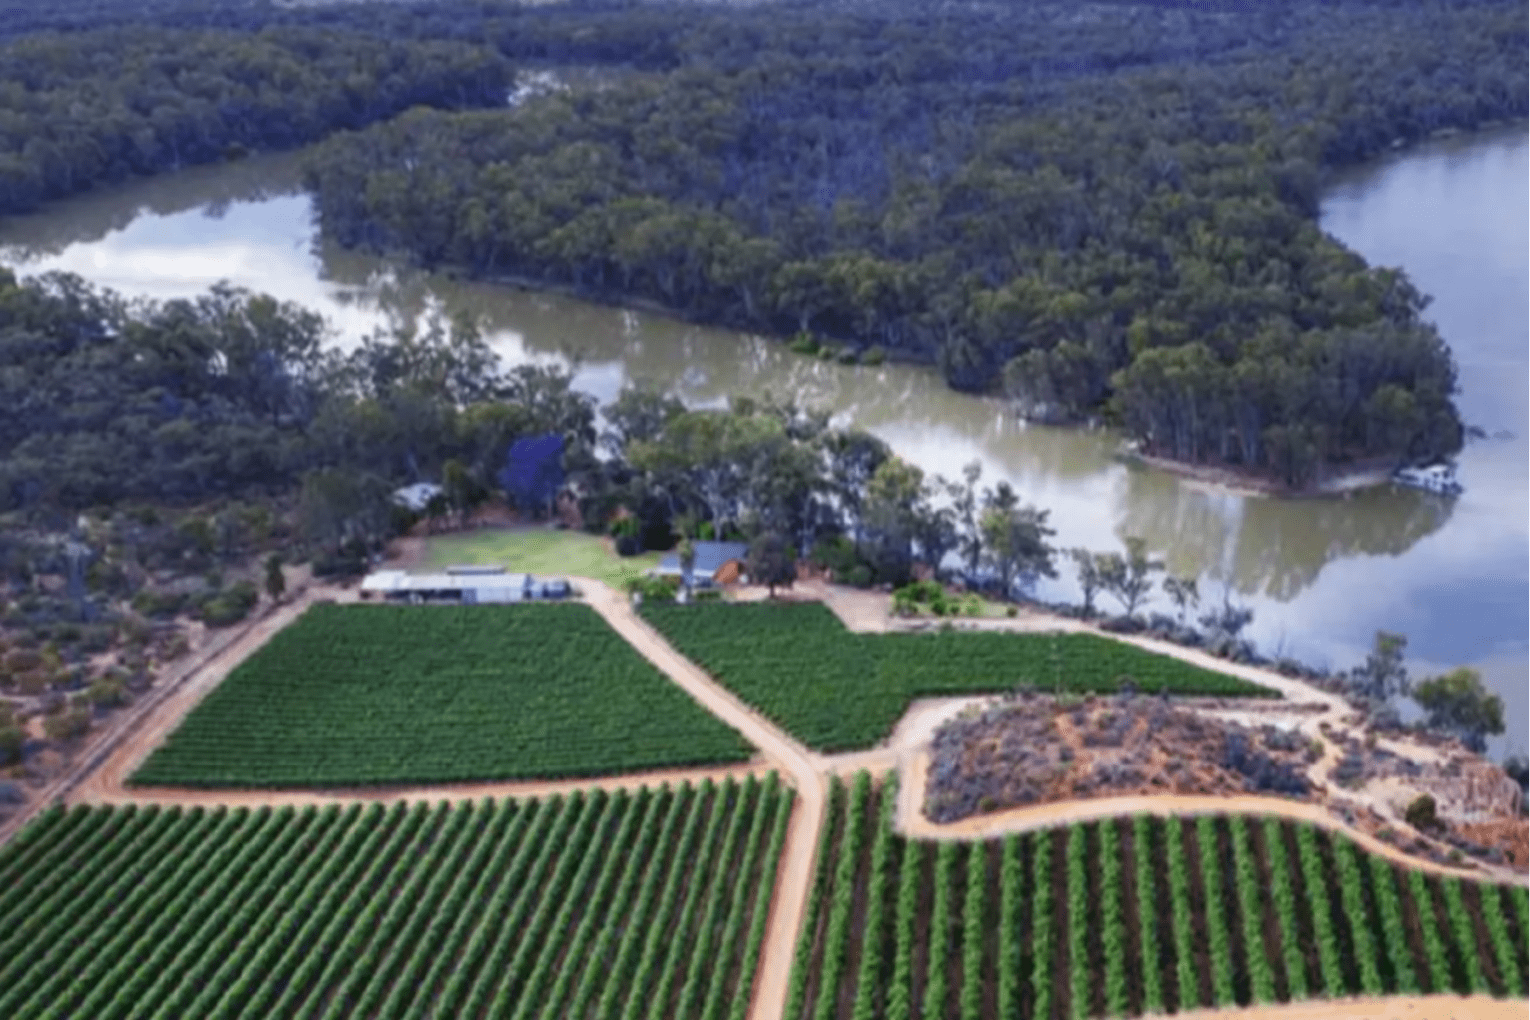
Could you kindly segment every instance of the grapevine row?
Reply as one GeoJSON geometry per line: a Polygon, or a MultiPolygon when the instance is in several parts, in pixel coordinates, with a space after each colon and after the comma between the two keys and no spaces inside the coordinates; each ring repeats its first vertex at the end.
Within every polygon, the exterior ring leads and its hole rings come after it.
{"type": "Polygon", "coordinates": [[[1087,952],[1088,922],[1087,878],[1086,873],[1086,834],[1084,826],[1079,825],[1069,828],[1066,855],[1067,885],[1067,910],[1069,941],[1069,958],[1071,982],[1070,995],[1071,1014],[1074,1020],[1084,1020],[1089,1014],[1089,993],[1092,979],[1087,952]]]}
{"type": "Polygon", "coordinates": [[[1118,826],[1114,820],[1105,820],[1098,825],[1099,849],[1102,936],[1104,952],[1105,1010],[1107,1016],[1122,1016],[1128,1012],[1127,969],[1127,922],[1124,916],[1122,866],[1118,826]]]}
{"type": "Polygon", "coordinates": [[[1281,826],[1274,818],[1265,818],[1263,825],[1263,837],[1270,880],[1269,892],[1280,931],[1281,949],[1289,998],[1294,1001],[1305,999],[1308,993],[1305,960],[1300,947],[1300,933],[1297,926],[1297,908],[1294,888],[1281,826]]]}
{"type": "Polygon", "coordinates": [[[1159,966],[1161,955],[1159,914],[1154,879],[1155,869],[1152,854],[1150,820],[1145,816],[1139,815],[1132,820],[1139,938],[1141,950],[1140,957],[1143,982],[1143,1012],[1157,1015],[1165,1011],[1162,976],[1159,966]]]}

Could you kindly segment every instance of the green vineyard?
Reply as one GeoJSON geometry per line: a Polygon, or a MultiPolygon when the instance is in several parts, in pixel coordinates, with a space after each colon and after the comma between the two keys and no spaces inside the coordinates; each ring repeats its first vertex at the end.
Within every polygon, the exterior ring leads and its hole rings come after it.
{"type": "Polygon", "coordinates": [[[1122,818],[973,843],[906,841],[891,829],[895,781],[876,785],[863,771],[848,788],[836,779],[785,1014],[788,1020],[914,1020],[1030,1020],[1147,1014],[1362,994],[1475,993],[1526,996],[1527,889],[1428,876],[1362,853],[1351,842],[1306,825],[1242,817],[1183,819],[1122,818]]]}
{"type": "Polygon", "coordinates": [[[700,604],[644,604],[642,613],[676,648],[804,743],[827,752],[865,747],[885,738],[914,698],[926,696],[1005,692],[1025,683],[1043,690],[1107,693],[1117,691],[1126,677],[1142,692],[1222,696],[1277,696],[1273,690],[1121,642],[1089,634],[942,633],[858,634],[847,630],[827,606],[816,603],[700,604]]]}
{"type": "Polygon", "coordinates": [[[350,1018],[500,1017],[742,1020],[747,1008],[793,796],[773,775],[763,780],[513,801],[292,809],[75,808],[50,810],[0,853],[0,1017],[19,1018],[350,1018]]]}
{"type": "Polygon", "coordinates": [[[503,606],[315,606],[242,664],[200,703],[132,778],[132,784],[202,787],[288,787],[427,783],[598,775],[652,768],[747,760],[754,750],[740,735],[712,716],[647,662],[588,607],[574,603],[503,606]]]}

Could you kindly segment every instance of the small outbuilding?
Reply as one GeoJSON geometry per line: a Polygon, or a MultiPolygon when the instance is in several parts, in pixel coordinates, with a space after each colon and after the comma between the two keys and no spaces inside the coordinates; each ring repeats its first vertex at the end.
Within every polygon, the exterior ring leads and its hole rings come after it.
{"type": "Polygon", "coordinates": [[[385,600],[415,603],[434,602],[454,602],[464,604],[499,604],[544,599],[568,598],[573,592],[566,578],[539,580],[529,574],[508,573],[501,567],[477,566],[452,566],[441,572],[415,573],[399,570],[383,570],[369,575],[361,581],[360,591],[363,598],[379,597],[385,600]]]}
{"type": "MultiPolygon", "coordinates": [[[[693,583],[703,586],[735,582],[744,571],[748,548],[745,543],[737,542],[697,541],[693,543],[696,556],[693,571],[693,583]]],[[[666,554],[653,572],[658,576],[681,577],[683,573],[680,563],[678,550],[666,554]]]]}

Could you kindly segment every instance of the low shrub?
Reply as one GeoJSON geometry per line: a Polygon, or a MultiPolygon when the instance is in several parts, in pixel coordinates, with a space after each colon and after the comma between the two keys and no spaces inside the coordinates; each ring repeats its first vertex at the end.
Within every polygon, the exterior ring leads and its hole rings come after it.
{"type": "Polygon", "coordinates": [[[1436,802],[1430,794],[1422,794],[1413,800],[1405,810],[1405,819],[1408,824],[1421,831],[1430,831],[1440,828],[1440,822],[1438,818],[1436,802]]]}

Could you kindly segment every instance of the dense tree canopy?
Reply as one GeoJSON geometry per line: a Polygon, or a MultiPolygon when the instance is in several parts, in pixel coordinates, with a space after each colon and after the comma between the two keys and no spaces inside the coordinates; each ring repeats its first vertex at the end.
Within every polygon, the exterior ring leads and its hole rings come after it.
{"type": "Polygon", "coordinates": [[[100,183],[216,160],[247,150],[296,147],[343,128],[357,128],[420,104],[454,108],[502,103],[511,76],[504,60],[492,49],[443,41],[397,42],[310,28],[273,28],[254,33],[173,30],[136,26],[113,30],[27,36],[0,47],[0,214],[21,212],[100,183]]]}
{"type": "Polygon", "coordinates": [[[485,276],[531,277],[611,299],[649,298],[694,318],[779,333],[801,330],[938,364],[954,387],[1006,389],[1026,414],[1063,420],[1106,413],[1163,457],[1244,465],[1302,485],[1332,462],[1364,458],[1417,459],[1454,452],[1462,441],[1450,352],[1420,315],[1426,302],[1399,271],[1371,269],[1320,231],[1313,220],[1323,171],[1436,130],[1525,114],[1526,10],[1508,3],[1290,3],[1262,5],[1093,5],[1085,18],[1070,5],[831,8],[787,4],[736,11],[579,5],[539,14],[524,10],[489,31],[513,57],[614,65],[599,87],[557,92],[503,111],[417,112],[324,145],[308,167],[324,230],[342,242],[406,251],[426,265],[453,263],[485,276]]]}
{"type": "Polygon", "coordinates": [[[848,347],[936,363],[953,387],[1007,392],[1023,414],[1058,421],[1100,416],[1121,424],[1151,455],[1243,466],[1302,486],[1340,462],[1424,460],[1461,447],[1451,354],[1422,315],[1427,302],[1399,271],[1370,268],[1321,232],[1313,219],[1325,172],[1409,140],[1526,113],[1526,9],[1505,0],[1301,0],[1063,4],[777,3],[721,7],[592,0],[525,6],[476,0],[407,4],[283,5],[233,0],[161,0],[133,6],[68,0],[8,20],[0,49],[0,214],[108,180],[344,132],[312,155],[307,175],[328,235],[487,275],[531,278],[610,300],[652,299],[689,317],[775,333],[805,331],[848,347]],[[586,85],[505,104],[513,65],[576,74],[586,85]]]}

